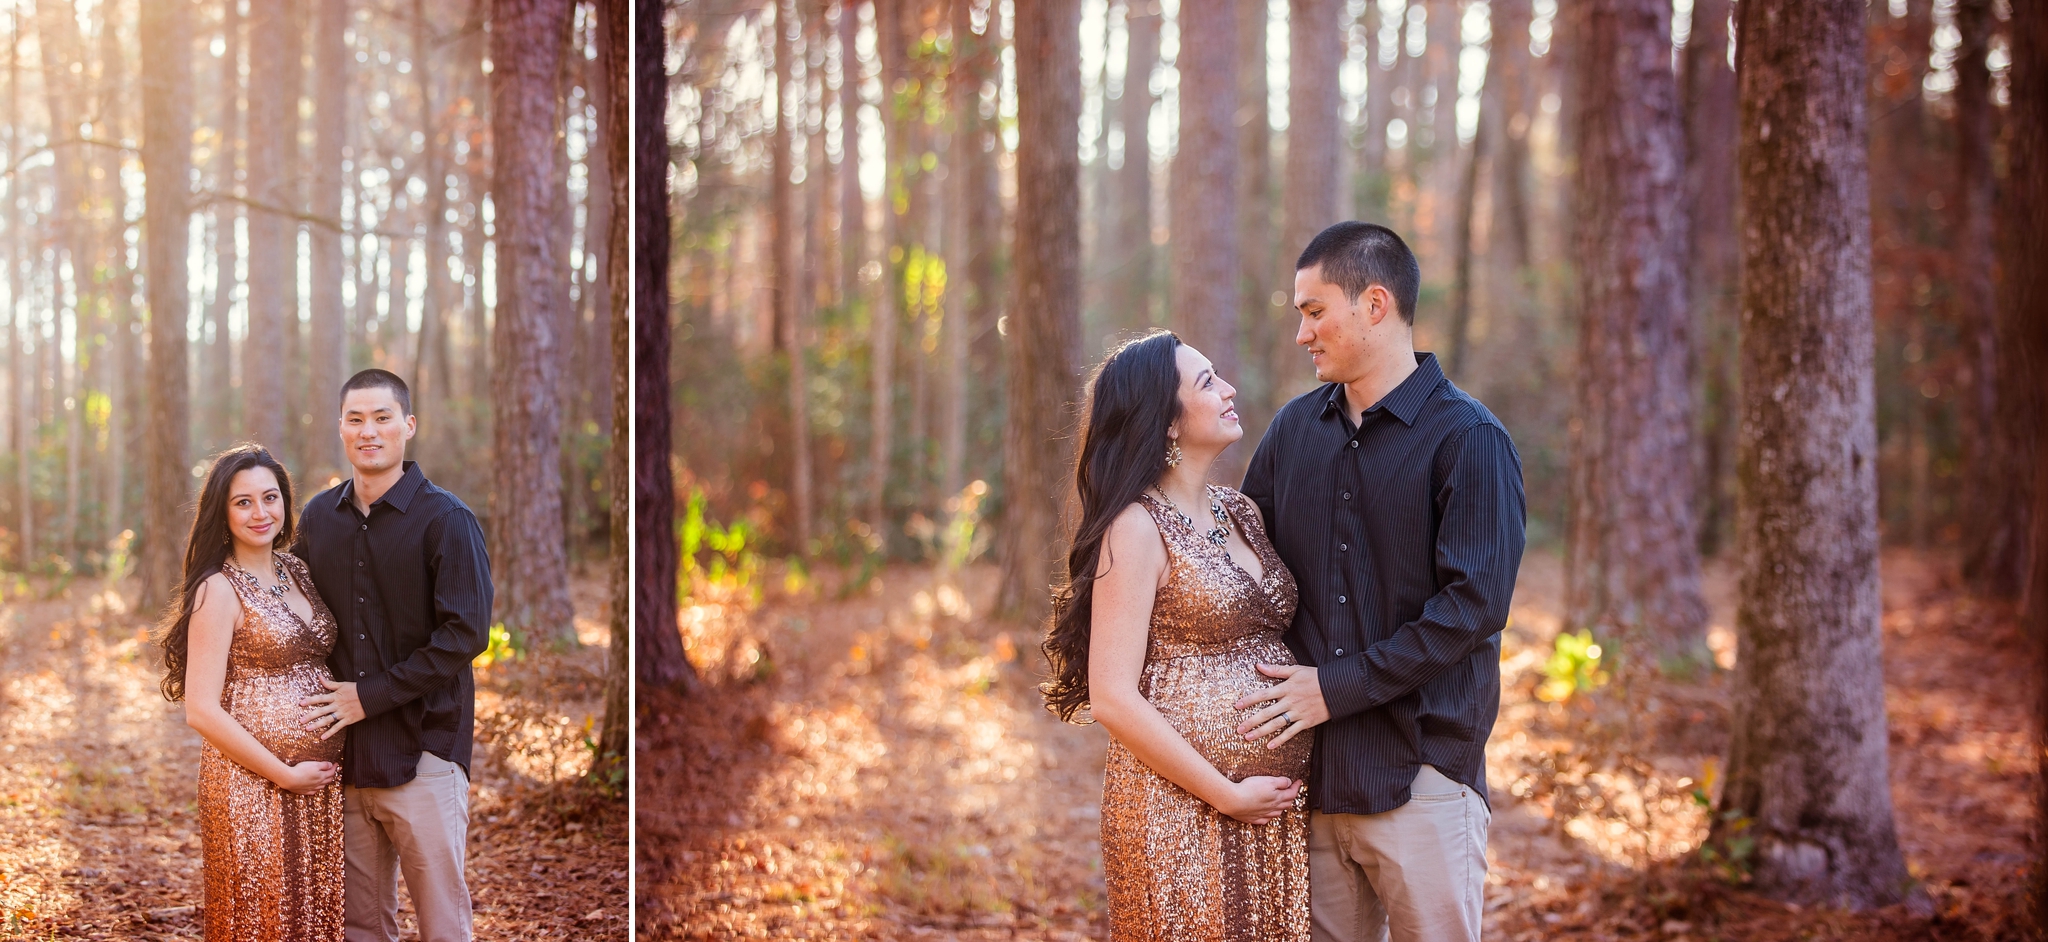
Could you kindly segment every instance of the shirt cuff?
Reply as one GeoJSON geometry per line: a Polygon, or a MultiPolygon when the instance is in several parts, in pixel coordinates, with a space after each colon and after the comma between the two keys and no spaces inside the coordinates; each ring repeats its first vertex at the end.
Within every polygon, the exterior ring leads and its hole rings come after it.
{"type": "Polygon", "coordinates": [[[357,680],[357,696],[365,714],[365,719],[376,716],[393,709],[396,705],[392,698],[388,676],[383,672],[357,680]]]}
{"type": "Polygon", "coordinates": [[[1364,711],[1369,706],[1364,673],[1366,665],[1362,654],[1354,654],[1348,657],[1340,658],[1318,666],[1317,678],[1330,720],[1342,719],[1364,711]]]}

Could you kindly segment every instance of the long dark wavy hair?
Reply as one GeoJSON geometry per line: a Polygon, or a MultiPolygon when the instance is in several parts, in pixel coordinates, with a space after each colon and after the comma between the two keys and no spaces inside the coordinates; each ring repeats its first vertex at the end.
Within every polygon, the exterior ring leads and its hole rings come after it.
{"type": "Polygon", "coordinates": [[[166,699],[175,702],[184,699],[190,622],[202,582],[221,570],[234,549],[226,512],[231,482],[239,472],[257,467],[268,468],[276,477],[283,507],[282,518],[273,547],[280,550],[290,545],[294,534],[293,490],[288,471],[268,450],[254,443],[242,443],[215,456],[198,501],[186,549],[182,581],[169,604],[158,631],[166,670],[160,686],[166,699]]]}
{"type": "Polygon", "coordinates": [[[1182,413],[1177,349],[1183,344],[1175,334],[1160,329],[1116,347],[1099,366],[1089,383],[1085,421],[1074,473],[1081,518],[1068,555],[1065,583],[1054,590],[1052,622],[1042,647],[1052,669],[1051,679],[1039,686],[1048,709],[1069,723],[1089,705],[1088,679],[1093,587],[1106,535],[1117,516],[1164,475],[1170,428],[1182,413]]]}

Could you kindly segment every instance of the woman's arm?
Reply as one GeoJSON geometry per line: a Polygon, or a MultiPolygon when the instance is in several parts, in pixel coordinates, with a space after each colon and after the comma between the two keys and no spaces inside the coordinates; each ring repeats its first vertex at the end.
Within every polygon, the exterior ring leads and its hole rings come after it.
{"type": "Polygon", "coordinates": [[[1120,514],[1108,533],[1094,585],[1089,660],[1089,685],[1092,716],[1149,768],[1226,814],[1250,823],[1267,823],[1293,804],[1301,786],[1285,778],[1256,776],[1234,784],[1201,756],[1139,692],[1154,598],[1167,573],[1167,554],[1156,524],[1141,506],[1134,504],[1120,514]]]}
{"type": "Polygon", "coordinates": [[[185,711],[187,723],[232,761],[288,790],[304,794],[318,791],[334,778],[333,762],[309,762],[287,765],[265,747],[220,706],[234,629],[242,607],[225,575],[216,573],[200,584],[198,602],[190,619],[186,668],[185,711]]]}

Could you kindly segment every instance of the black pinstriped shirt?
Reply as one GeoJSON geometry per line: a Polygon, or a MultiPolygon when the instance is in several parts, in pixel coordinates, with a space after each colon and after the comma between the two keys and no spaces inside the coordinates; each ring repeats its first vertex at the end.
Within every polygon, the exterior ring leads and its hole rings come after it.
{"type": "Polygon", "coordinates": [[[1286,639],[1300,661],[1315,666],[1331,719],[1319,727],[1310,781],[1310,805],[1326,813],[1371,814],[1405,805],[1421,763],[1486,795],[1484,747],[1498,713],[1500,641],[1524,545],[1525,501],[1519,456],[1499,419],[1445,377],[1433,354],[1417,354],[1418,369],[1353,424],[1345,408],[1343,385],[1330,383],[1289,402],[1272,421],[1252,459],[1241,490],[1259,506],[1276,550],[1298,580],[1300,605],[1286,639]]]}
{"type": "Polygon", "coordinates": [[[342,767],[345,784],[363,787],[394,787],[414,780],[420,753],[429,752],[469,769],[472,752],[475,692],[471,661],[487,647],[494,592],[483,534],[473,513],[458,497],[428,481],[415,462],[403,462],[403,476],[363,514],[355,507],[352,478],[315,496],[304,506],[294,553],[307,562],[317,588],[338,623],[339,637],[328,662],[340,680],[353,681],[367,717],[347,729],[342,767]]]}

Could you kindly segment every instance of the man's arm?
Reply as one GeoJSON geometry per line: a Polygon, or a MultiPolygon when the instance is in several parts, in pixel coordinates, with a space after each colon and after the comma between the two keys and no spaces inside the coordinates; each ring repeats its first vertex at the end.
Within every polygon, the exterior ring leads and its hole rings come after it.
{"type": "Polygon", "coordinates": [[[1440,590],[1426,603],[1421,616],[1354,657],[1338,659],[1318,669],[1321,692],[1332,719],[1353,715],[1405,696],[1450,667],[1461,662],[1505,626],[1525,540],[1525,499],[1519,459],[1505,431],[1490,423],[1474,427],[1452,444],[1451,464],[1436,498],[1443,511],[1435,551],[1440,590]]]}
{"type": "Polygon", "coordinates": [[[433,573],[435,624],[428,642],[392,668],[365,678],[356,687],[365,717],[379,715],[422,696],[425,692],[449,683],[487,646],[493,599],[493,589],[483,535],[474,515],[464,508],[445,515],[427,559],[433,573]]]}

